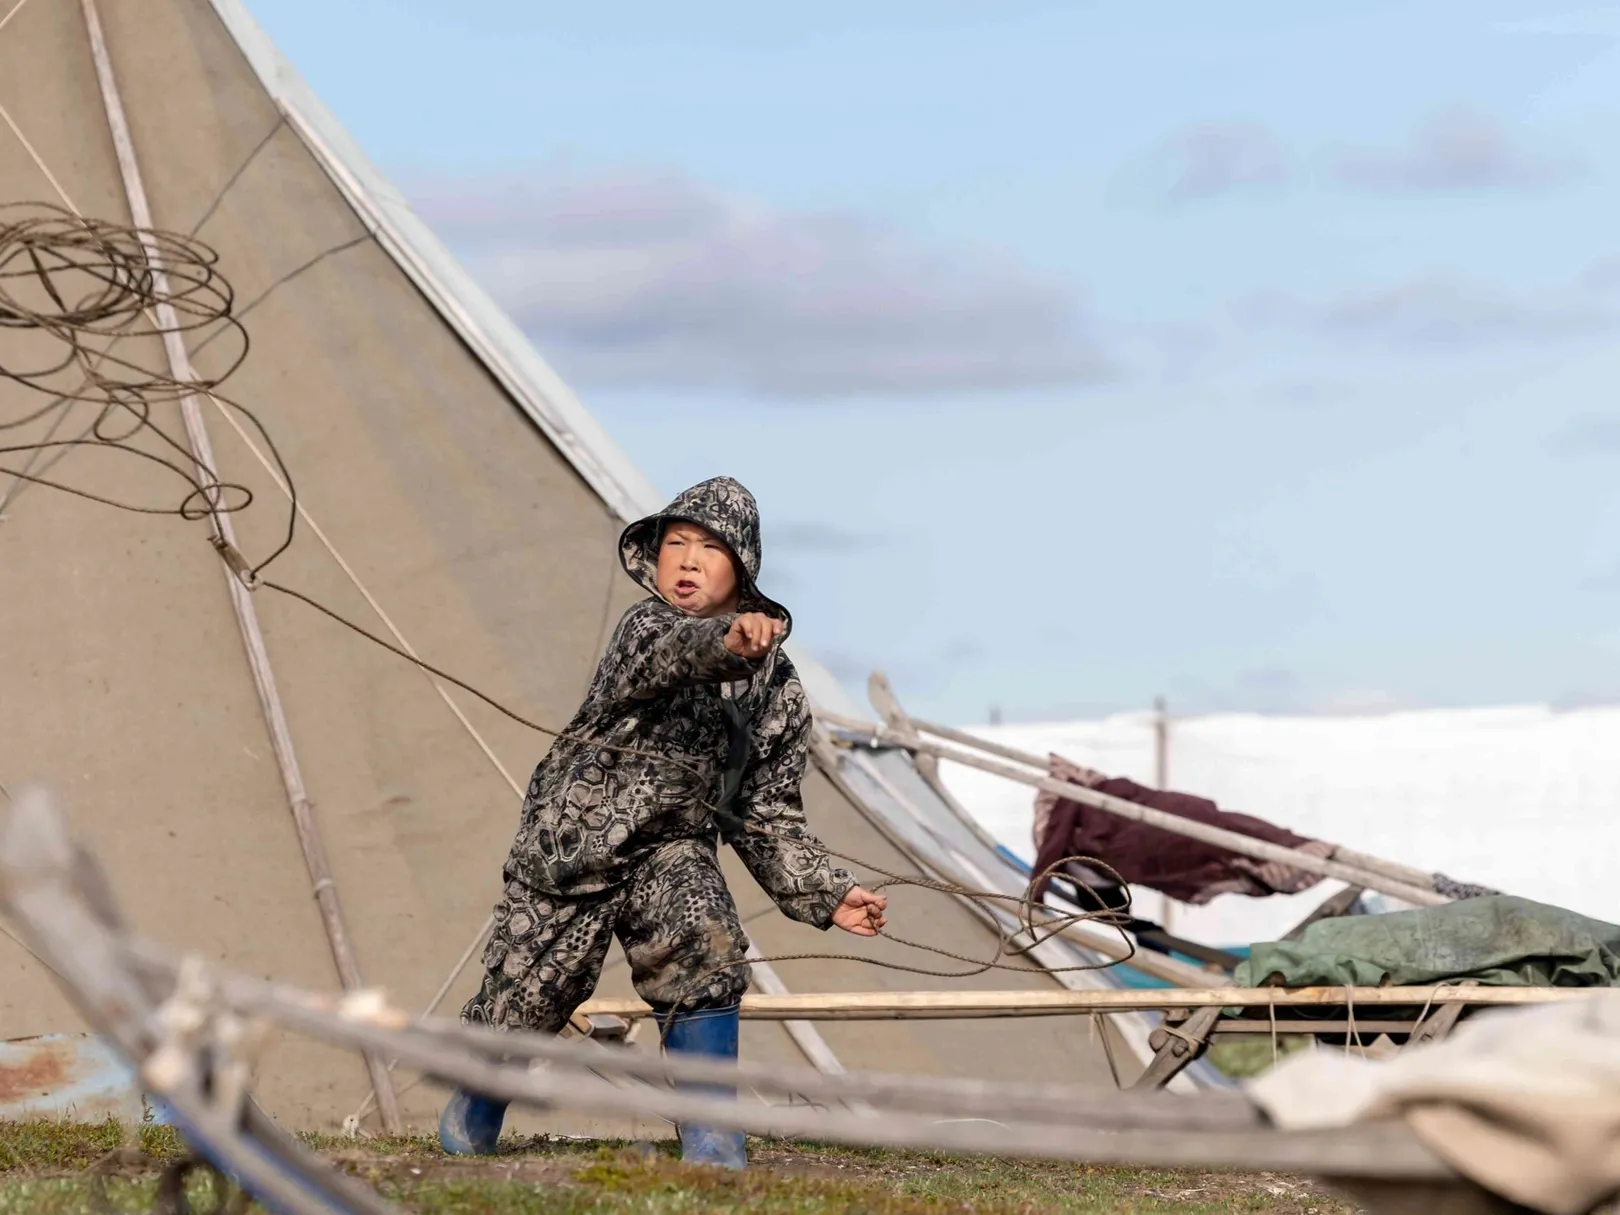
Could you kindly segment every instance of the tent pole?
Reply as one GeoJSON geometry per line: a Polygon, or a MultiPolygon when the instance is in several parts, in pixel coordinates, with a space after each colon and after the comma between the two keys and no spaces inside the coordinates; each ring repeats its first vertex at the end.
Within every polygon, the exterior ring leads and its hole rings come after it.
{"type": "MultiPolygon", "coordinates": [[[[248,587],[227,567],[226,577],[235,614],[307,867],[340,981],[345,990],[357,990],[364,985],[325,849],[301,773],[254,604],[248,587]]],[[[168,279],[157,247],[148,234],[153,227],[149,204],[95,0],[81,0],[97,77],[134,226],[140,231],[158,297],[168,296],[168,279]]],[[[218,486],[212,449],[196,394],[187,392],[179,402],[189,440],[204,486],[218,486]]],[[[172,304],[160,297],[155,318],[174,380],[185,383],[196,379],[172,304]]],[[[372,1053],[364,1056],[385,1130],[396,1134],[402,1127],[396,1091],[383,1060],[372,1053]]],[[[219,511],[217,495],[207,495],[215,541],[235,551],[234,529],[228,514],[219,511]]]]}
{"type": "MultiPolygon", "coordinates": [[[[1349,865],[1391,878],[1396,881],[1423,888],[1432,887],[1435,875],[1416,868],[1376,857],[1335,844],[1334,859],[1349,865]]],[[[1045,772],[1047,767],[1046,759],[1013,749],[991,744],[965,732],[919,720],[912,723],[921,731],[980,750],[997,754],[1045,772]]]]}
{"type": "MultiPolygon", "coordinates": [[[[1048,771],[1046,759],[960,730],[911,717],[910,724],[918,731],[959,744],[972,750],[1007,759],[1043,774],[1048,771]]],[[[1435,875],[1416,868],[1379,858],[1336,844],[1331,859],[1338,864],[1362,870],[1410,887],[1433,892],[1435,875]]],[[[819,716],[830,725],[875,736],[886,732],[885,740],[904,749],[916,750],[915,744],[896,736],[884,726],[823,712],[819,716]]],[[[1001,764],[986,766],[951,750],[942,751],[934,744],[922,743],[922,750],[937,757],[988,771],[1027,784],[1032,782],[1022,773],[1015,775],[1001,764]]],[[[1173,820],[1156,824],[1182,834],[1192,834],[1173,820]]],[[[1356,878],[1340,878],[1377,889],[1385,888],[1356,878]]],[[[1242,854],[1246,850],[1234,844],[1211,840],[1242,854]]],[[[1115,809],[1084,798],[1073,798],[1103,809],[1115,809]]],[[[1411,902],[1406,893],[1393,895],[1411,902]]],[[[1311,868],[1308,858],[1299,868],[1311,868]]],[[[1447,896],[1437,901],[1452,901],[1447,896]]],[[[1137,817],[1127,812],[1125,817],[1137,817]]]]}
{"type": "MultiPolygon", "coordinates": [[[[1325,859],[1167,813],[1073,783],[1055,780],[1036,767],[1037,760],[996,744],[983,745],[980,750],[1016,756],[1021,767],[999,762],[969,751],[924,740],[897,737],[885,727],[839,719],[836,723],[866,733],[872,738],[906,750],[974,768],[1133,820],[1261,860],[1273,862],[1378,891],[1416,906],[1436,906],[1453,901],[1433,889],[1431,876],[1420,874],[1423,885],[1388,876],[1387,869],[1369,870],[1337,858],[1357,855],[1346,849],[1336,849],[1333,859],[1325,859]]],[[[945,737],[971,737],[914,719],[911,723],[919,730],[945,737]]],[[[823,719],[832,722],[833,715],[823,714],[823,719]]]]}

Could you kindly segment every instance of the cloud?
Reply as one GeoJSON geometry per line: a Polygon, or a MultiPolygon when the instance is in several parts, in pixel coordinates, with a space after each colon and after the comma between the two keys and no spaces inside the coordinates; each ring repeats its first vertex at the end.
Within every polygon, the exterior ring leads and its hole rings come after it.
{"type": "Polygon", "coordinates": [[[1320,308],[1314,320],[1329,335],[1376,338],[1407,347],[1459,347],[1510,342],[1562,340],[1612,329],[1614,314],[1575,292],[1562,291],[1516,293],[1450,276],[1428,275],[1373,289],[1348,293],[1320,308]]]}
{"type": "MultiPolygon", "coordinates": [[[[1552,344],[1612,333],[1620,326],[1620,304],[1605,298],[1611,276],[1620,278],[1619,258],[1595,262],[1571,282],[1550,287],[1514,289],[1436,270],[1384,284],[1347,291],[1335,297],[1313,299],[1290,290],[1262,290],[1235,298],[1229,306],[1230,321],[1248,333],[1311,332],[1336,341],[1357,340],[1413,350],[1442,351],[1514,344],[1552,344]]],[[[1307,404],[1351,391],[1349,386],[1309,379],[1281,381],[1271,395],[1292,404],[1307,404]]]]}
{"type": "Polygon", "coordinates": [[[1554,449],[1569,455],[1620,454],[1620,414],[1612,415],[1590,415],[1572,420],[1556,433],[1553,439],[1554,449]]]}
{"type": "Polygon", "coordinates": [[[1414,193],[1543,188],[1568,178],[1576,167],[1570,161],[1531,150],[1518,144],[1497,121],[1466,110],[1454,110],[1437,115],[1419,128],[1406,148],[1382,151],[1363,149],[1344,154],[1335,166],[1338,180],[1355,188],[1388,193],[1414,193]]]}
{"type": "Polygon", "coordinates": [[[767,397],[807,398],[839,394],[905,395],[1087,383],[1109,372],[1069,289],[1012,263],[958,249],[922,246],[880,223],[849,215],[783,211],[755,205],[671,173],[628,171],[575,176],[538,171],[498,178],[426,184],[413,194],[418,211],[463,255],[469,268],[567,374],[592,384],[687,389],[736,389],[767,397]]]}
{"type": "Polygon", "coordinates": [[[1159,149],[1159,166],[1169,181],[1163,186],[1164,197],[1175,204],[1207,200],[1236,191],[1277,186],[1287,181],[1289,170],[1286,154],[1272,133],[1253,122],[1200,123],[1173,134],[1159,149]]]}

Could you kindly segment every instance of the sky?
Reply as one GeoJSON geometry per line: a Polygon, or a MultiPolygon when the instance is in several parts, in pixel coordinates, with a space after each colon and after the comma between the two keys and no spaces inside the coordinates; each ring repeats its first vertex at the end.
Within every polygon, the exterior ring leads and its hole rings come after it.
{"type": "Polygon", "coordinates": [[[1620,9],[1476,0],[1130,5],[1026,0],[819,0],[818,4],[372,0],[251,0],[255,15],[325,101],[663,491],[729,473],[755,491],[764,514],[765,588],[793,608],[797,637],[856,691],[881,667],[916,714],[961,722],[1082,718],[1168,700],[1171,710],[1322,713],[1539,701],[1564,707],[1620,700],[1620,9]]]}

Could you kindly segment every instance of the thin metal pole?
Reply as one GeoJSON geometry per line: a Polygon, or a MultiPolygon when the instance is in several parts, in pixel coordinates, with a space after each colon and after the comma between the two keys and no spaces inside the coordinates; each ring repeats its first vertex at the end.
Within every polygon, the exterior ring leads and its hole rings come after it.
{"type": "MultiPolygon", "coordinates": [[[[315,896],[341,984],[348,991],[364,985],[324,845],[303,780],[251,593],[241,580],[226,567],[229,592],[315,896]]],[[[81,0],[97,76],[133,223],[141,235],[157,295],[156,318],[173,379],[187,384],[196,380],[175,311],[167,301],[168,279],[156,243],[149,234],[154,225],[128,123],[109,55],[95,0],[81,0]]],[[[183,394],[180,405],[190,445],[204,486],[218,486],[214,457],[196,393],[183,394]]],[[[383,1059],[369,1053],[365,1057],[384,1127],[392,1134],[402,1126],[397,1095],[383,1059]]],[[[234,552],[236,545],[230,516],[218,509],[217,494],[208,494],[211,520],[216,538],[234,552]]]]}

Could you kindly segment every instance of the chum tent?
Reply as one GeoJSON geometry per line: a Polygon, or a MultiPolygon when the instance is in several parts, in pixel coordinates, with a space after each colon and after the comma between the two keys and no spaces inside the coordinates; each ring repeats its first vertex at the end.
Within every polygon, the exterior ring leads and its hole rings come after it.
{"type": "MultiPolygon", "coordinates": [[[[615,540],[623,524],[663,502],[506,317],[489,302],[274,50],[239,0],[0,0],[0,203],[47,203],[118,223],[132,222],[131,158],[156,228],[192,234],[216,250],[252,347],[223,390],[263,419],[296,483],[301,509],[295,544],[275,565],[276,578],[539,720],[559,726],[574,710],[616,616],[640,593],[618,569],[615,540]],[[127,118],[127,145],[113,138],[112,109],[127,118]]],[[[125,513],[45,486],[0,475],[0,783],[46,782],[100,858],[136,928],[150,938],[260,975],[329,991],[340,981],[327,919],[334,892],[359,976],[411,1008],[424,1008],[472,943],[495,898],[524,783],[547,741],[298,602],[262,590],[248,596],[332,880],[314,889],[223,566],[203,522],[125,513]]],[[[746,1025],[743,1051],[754,1059],[1019,1080],[1107,1080],[1109,1062],[1089,1024],[1050,1017],[1002,1025],[993,1021],[746,1025]]],[[[1024,876],[940,803],[903,756],[827,750],[805,782],[811,824],[835,849],[889,868],[1017,893],[1024,876]]],[[[351,1056],[297,1040],[277,1041],[262,1064],[256,1092],[290,1126],[334,1126],[369,1093],[367,1071],[351,1056]]],[[[1118,972],[988,973],[952,980],[844,962],[810,961],[756,969],[756,982],[801,990],[1097,987],[1125,982],[1118,972]]],[[[253,431],[207,401],[201,411],[220,477],[252,488],[256,504],[230,517],[244,554],[270,552],[285,523],[287,500],[253,431]]],[[[966,968],[951,959],[816,933],[782,918],[727,854],[746,927],[762,955],[846,951],[950,972],[966,968]]],[[[80,1031],[47,972],[14,941],[0,938],[0,1039],[80,1031]]],[[[990,957],[997,942],[991,914],[937,894],[900,889],[891,902],[893,930],[970,958],[990,957]]],[[[52,456],[51,479],[125,500],[171,504],[174,485],[153,465],[90,446],[52,456]]],[[[40,403],[31,389],[0,379],[7,445],[85,433],[95,409],[71,405],[16,428],[40,403]]],[[[794,651],[816,707],[858,712],[823,667],[794,651]]],[[[396,1076],[403,1121],[419,1127],[435,1115],[439,1093],[396,1076]]],[[[1121,1018],[1118,1063],[1139,1069],[1153,1016],[1121,1018]]],[[[201,376],[218,374],[230,352],[190,334],[188,355],[201,376]]],[[[0,330],[0,360],[38,353],[39,334],[0,330]]],[[[438,1009],[452,1016],[478,980],[476,954],[438,1009]]],[[[1095,960],[1072,944],[1049,942],[1039,960],[1054,967],[1095,960]]],[[[129,340],[125,352],[161,368],[166,350],[153,335],[129,340]]],[[[602,994],[630,994],[621,959],[605,973],[602,994]]],[[[178,405],[163,402],[153,420],[181,435],[178,405]]],[[[40,472],[33,456],[12,452],[0,468],[40,472]]]]}

